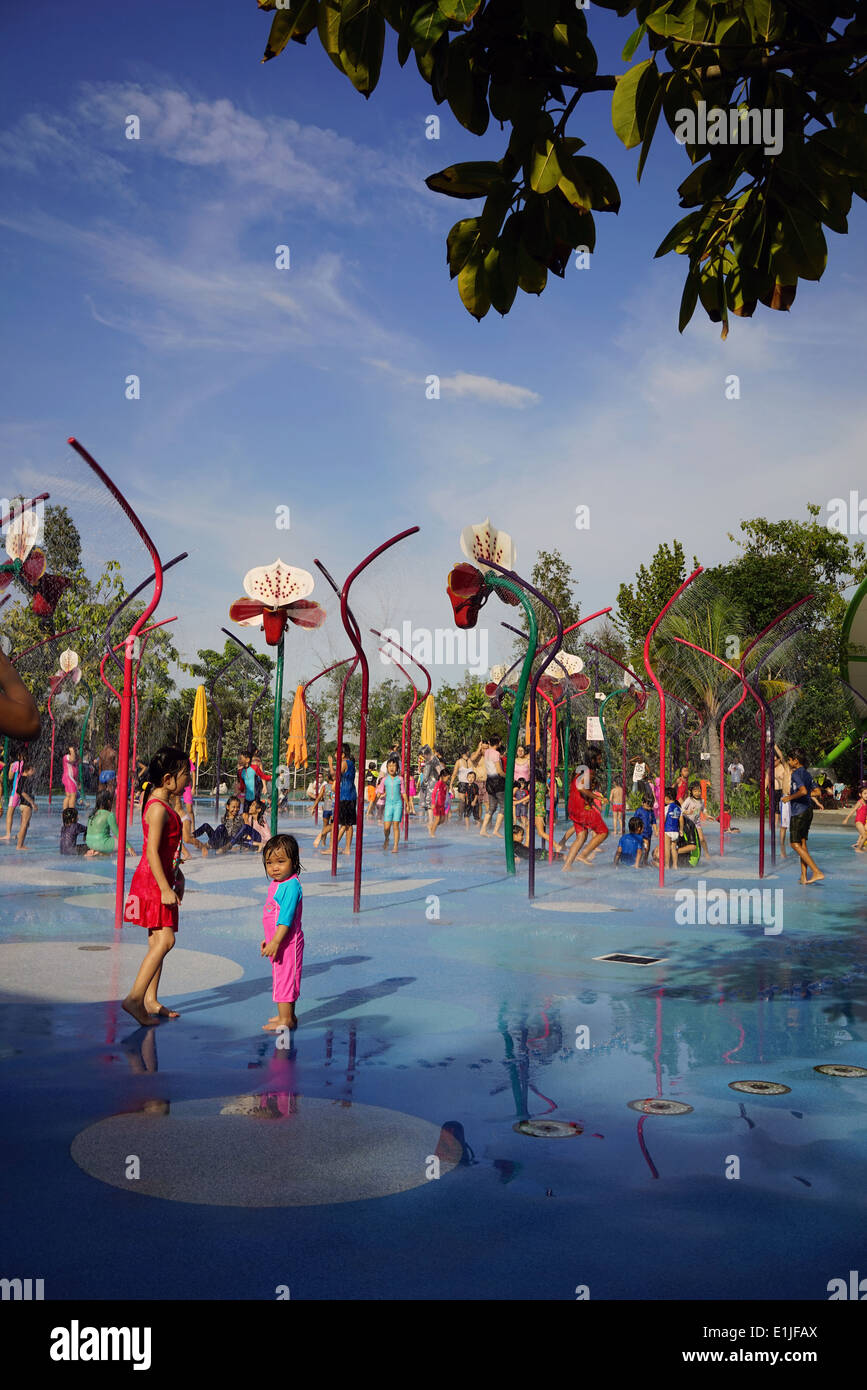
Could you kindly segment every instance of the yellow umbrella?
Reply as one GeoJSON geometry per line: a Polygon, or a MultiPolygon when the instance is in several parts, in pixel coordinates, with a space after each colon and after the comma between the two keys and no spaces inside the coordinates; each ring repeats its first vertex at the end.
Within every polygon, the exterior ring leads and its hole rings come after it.
{"type": "Polygon", "coordinates": [[[294,698],[290,719],[286,750],[286,761],[288,765],[307,766],[308,762],[308,755],[306,739],[306,709],[303,697],[303,684],[298,684],[294,698]]]}
{"type": "MultiPolygon", "coordinates": [[[[536,730],[535,747],[538,755],[542,748],[540,727],[540,710],[541,698],[538,698],[536,704],[536,719],[535,717],[536,730]]],[[[530,703],[528,698],[525,726],[525,747],[529,748],[530,742],[530,703]]]]}
{"type": "Polygon", "coordinates": [[[429,693],[424,706],[421,730],[421,746],[427,745],[434,751],[436,744],[436,718],[434,696],[429,693]]]}
{"type": "Polygon", "coordinates": [[[208,720],[208,713],[205,688],[203,685],[198,685],[196,692],[192,718],[192,737],[189,755],[190,760],[195,766],[197,775],[199,765],[207,762],[208,757],[206,736],[208,720]]]}

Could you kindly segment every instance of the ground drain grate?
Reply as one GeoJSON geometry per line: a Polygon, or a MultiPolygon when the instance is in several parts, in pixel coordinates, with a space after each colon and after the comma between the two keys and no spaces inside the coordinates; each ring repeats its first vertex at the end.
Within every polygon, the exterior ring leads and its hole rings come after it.
{"type": "Polygon", "coordinates": [[[638,1100],[628,1102],[629,1108],[647,1115],[659,1115],[666,1116],[681,1115],[693,1112],[693,1107],[685,1103],[674,1100],[657,1097],[638,1100]]]}
{"type": "Polygon", "coordinates": [[[79,950],[84,951],[103,951],[110,950],[110,947],[106,945],[84,945],[78,947],[79,950]]]}
{"type": "Polygon", "coordinates": [[[602,962],[622,963],[642,966],[646,966],[666,960],[667,958],[621,953],[612,953],[592,959],[602,962]]]}
{"type": "Polygon", "coordinates": [[[867,1076],[867,1068],[845,1064],[824,1064],[813,1067],[815,1071],[821,1074],[830,1076],[850,1078],[861,1077],[867,1076]]]}
{"type": "Polygon", "coordinates": [[[783,1084],[766,1081],[747,1080],[729,1083],[729,1087],[737,1091],[752,1094],[784,1095],[790,1093],[791,1088],[783,1084]]]}
{"type": "Polygon", "coordinates": [[[558,1138],[575,1137],[583,1133],[583,1126],[576,1122],[569,1122],[545,1120],[522,1120],[513,1125],[513,1130],[518,1133],[533,1137],[558,1138]]]}

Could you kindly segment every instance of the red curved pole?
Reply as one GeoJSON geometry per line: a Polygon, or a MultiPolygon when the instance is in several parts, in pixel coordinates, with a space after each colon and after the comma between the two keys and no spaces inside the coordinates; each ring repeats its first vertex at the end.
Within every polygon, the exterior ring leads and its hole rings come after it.
{"type": "MultiPolygon", "coordinates": [[[[408,771],[411,767],[411,738],[412,730],[411,717],[418,704],[420,694],[406,671],[403,671],[413,686],[414,700],[402,723],[401,756],[402,761],[401,774],[404,779],[404,845],[409,840],[409,788],[408,771]]],[[[389,639],[389,645],[395,647],[412,661],[424,674],[427,683],[424,698],[426,699],[431,690],[431,676],[426,667],[413,655],[392,639],[389,639]]],[[[382,638],[382,633],[375,629],[370,630],[375,635],[382,638]]]]}
{"type": "MultiPolygon", "coordinates": [[[[813,593],[791,605],[763,628],[742,653],[739,670],[739,674],[743,676],[746,658],[767,633],[786,617],[813,598],[813,593]]],[[[723,808],[725,769],[724,757],[725,739],[725,726],[728,718],[746,699],[746,687],[739,700],[723,716],[720,723],[720,765],[721,791],[721,813],[723,808]]],[[[724,842],[723,819],[721,814],[720,821],[720,854],[724,855],[724,842]]],[[[762,775],[764,780],[765,748],[763,733],[761,756],[762,775]]],[[[771,819],[772,856],[774,854],[774,838],[775,830],[773,813],[771,819]]],[[[762,814],[760,829],[762,852],[764,847],[764,818],[762,814]]]]}
{"type": "MultiPolygon", "coordinates": [[[[337,877],[337,847],[339,822],[342,743],[345,692],[348,682],[356,668],[358,661],[357,656],[352,659],[341,685],[338,704],[337,742],[335,758],[334,806],[332,820],[331,876],[337,877]]],[[[362,785],[361,773],[359,769],[359,781],[362,785]]]]}
{"type": "MultiPolygon", "coordinates": [[[[352,584],[358,576],[374,559],[400,541],[420,530],[419,526],[413,526],[392,537],[369,554],[348,576],[341,591],[341,621],[356,651],[361,665],[362,677],[361,708],[359,739],[359,792],[363,790],[362,771],[365,762],[367,713],[369,688],[369,667],[354,620],[350,624],[348,608],[348,595],[352,584]]],[[[353,913],[360,911],[360,900],[364,814],[364,797],[360,794],[357,802],[356,839],[353,902],[353,913]]]]}
{"type": "MultiPolygon", "coordinates": [[[[762,878],[764,873],[764,849],[765,787],[765,710],[761,700],[748,684],[742,673],[731,666],[721,658],[701,647],[680,637],[675,637],[674,640],[681,644],[685,645],[717,662],[739,678],[744,686],[744,692],[752,695],[759,707],[761,718],[760,722],[761,732],[761,760],[760,803],[759,809],[760,823],[759,850],[759,877],[762,878]]],[[[724,812],[724,776],[721,769],[720,812],[721,837],[724,812]]]]}
{"type": "MultiPolygon", "coordinates": [[[[307,712],[306,699],[306,690],[316,681],[342,665],[353,660],[353,658],[347,658],[342,661],[336,662],[313,677],[304,684],[301,691],[302,706],[307,712]]],[[[317,723],[316,781],[315,786],[317,797],[319,790],[320,752],[321,730],[321,722],[318,715],[315,711],[311,711],[317,723]]],[[[319,818],[318,803],[314,812],[314,823],[318,825],[319,818]]],[[[332,836],[334,831],[332,826],[332,836]]]]}
{"type": "MultiPolygon", "coordinates": [[[[665,759],[665,692],[650,664],[649,651],[651,640],[660,622],[671,606],[681,594],[704,570],[700,565],[677,589],[658,614],[646,635],[643,650],[643,658],[646,670],[657,692],[660,702],[659,763],[660,793],[658,813],[661,821],[665,759]]],[[[659,885],[664,887],[664,844],[660,822],[659,827],[659,885]]]]}
{"type": "Polygon", "coordinates": [[[133,728],[132,767],[133,771],[131,781],[129,807],[129,817],[131,820],[133,814],[135,794],[135,769],[137,757],[137,740],[139,708],[138,703],[137,679],[146,644],[147,637],[157,628],[177,620],[176,615],[151,626],[145,635],[145,641],[140,641],[139,654],[133,674],[133,693],[134,709],[133,728]]]}
{"type": "Polygon", "coordinates": [[[99,478],[115,498],[148,550],[154,566],[154,590],[149,602],[130,630],[125,650],[123,694],[121,701],[121,714],[119,740],[117,808],[120,814],[118,822],[118,853],[116,883],[115,929],[122,926],[125,888],[128,774],[129,770],[131,665],[129,638],[138,636],[151,616],[159,602],[163,586],[163,570],[159,553],[140,519],[114,483],[86,449],[72,436],[67,441],[99,478]]]}

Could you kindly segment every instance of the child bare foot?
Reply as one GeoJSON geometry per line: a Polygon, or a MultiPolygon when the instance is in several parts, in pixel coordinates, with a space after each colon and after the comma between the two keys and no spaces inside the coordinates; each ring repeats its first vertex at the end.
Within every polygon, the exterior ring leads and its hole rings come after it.
{"type": "Polygon", "coordinates": [[[179,1012],[168,1008],[157,1001],[151,1001],[145,1000],[145,1008],[148,1014],[156,1017],[175,1018],[181,1017],[179,1012]]]}
{"type": "Polygon", "coordinates": [[[811,884],[823,880],[825,877],[824,873],[819,872],[804,880],[805,884],[811,884]]]}
{"type": "Polygon", "coordinates": [[[142,1026],[154,1026],[156,1022],[156,1018],[150,1016],[142,1002],[128,997],[122,1001],[122,1007],[128,1013],[142,1026]]]}
{"type": "Polygon", "coordinates": [[[292,1030],[297,1029],[297,1019],[293,1011],[289,1018],[284,1020],[279,1018],[269,1020],[266,1024],[262,1026],[262,1031],[275,1032],[281,1032],[287,1029],[292,1030]]]}

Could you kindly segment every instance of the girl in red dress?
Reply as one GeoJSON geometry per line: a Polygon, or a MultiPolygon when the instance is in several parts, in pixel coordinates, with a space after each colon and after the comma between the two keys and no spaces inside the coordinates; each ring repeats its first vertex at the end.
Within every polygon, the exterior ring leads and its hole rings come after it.
{"type": "Polygon", "coordinates": [[[184,878],[178,866],[182,843],[182,821],[169,802],[172,795],[180,795],[190,779],[188,756],[182,749],[166,746],[158,751],[149,766],[147,779],[152,789],[142,811],[144,838],[142,857],[135,871],[124,908],[123,921],[141,925],[148,930],[148,949],[130,993],[123,1001],[123,1008],[143,1026],[154,1025],[160,1017],[176,1018],[180,1015],[159,1003],[157,992],[164,958],[173,947],[178,926],[178,906],[183,896],[184,878]]]}

